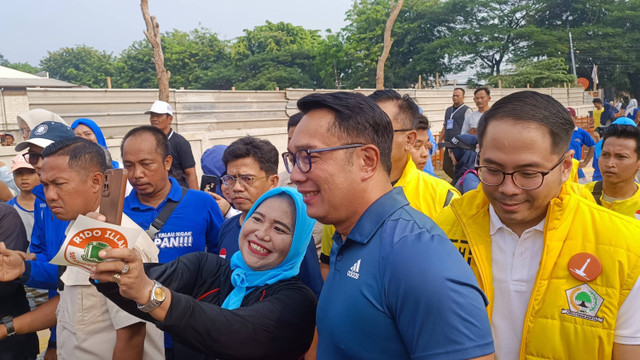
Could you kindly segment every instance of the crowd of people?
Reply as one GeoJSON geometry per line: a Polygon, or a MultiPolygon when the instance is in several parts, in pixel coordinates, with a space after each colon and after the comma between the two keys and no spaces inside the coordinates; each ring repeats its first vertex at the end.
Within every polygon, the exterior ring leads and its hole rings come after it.
{"type": "Polygon", "coordinates": [[[60,116],[38,108],[17,117],[23,141],[14,146],[17,154],[1,179],[8,195],[0,209],[0,359],[34,359],[40,354],[36,331],[52,329],[44,359],[617,359],[640,359],[640,192],[635,175],[640,171],[640,133],[633,101],[622,111],[594,99],[595,137],[575,125],[576,112],[548,96],[532,91],[515,92],[491,104],[491,89],[483,87],[474,90],[475,111],[464,103],[465,89],[455,88],[437,144],[426,116],[412,98],[387,88],[366,96],[352,92],[314,93],[297,101],[298,113],[289,118],[287,150],[282,155],[270,141],[249,136],[205,150],[200,160],[203,172],[215,181],[199,187],[190,143],[172,129],[173,110],[167,102],[156,101],[148,111],[150,124],[130,129],[120,142],[120,162],[113,161],[99,125],[89,118],[76,119],[69,128],[60,116]],[[130,248],[100,250],[98,257],[109,261],[96,263],[89,272],[77,267],[50,264],[79,215],[106,221],[99,212],[105,173],[110,167],[127,169],[127,194],[124,200],[122,226],[135,229],[135,244],[130,248]],[[444,147],[443,169],[451,181],[436,177],[431,157],[444,147]],[[581,170],[591,161],[600,171],[591,183],[581,170]],[[287,172],[277,173],[281,159],[287,172]],[[34,301],[44,293],[48,301],[34,301]]]}

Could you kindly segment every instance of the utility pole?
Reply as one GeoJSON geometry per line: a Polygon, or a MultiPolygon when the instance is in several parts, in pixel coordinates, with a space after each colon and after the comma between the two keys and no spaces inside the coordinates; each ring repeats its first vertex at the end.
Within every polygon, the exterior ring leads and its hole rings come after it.
{"type": "Polygon", "coordinates": [[[573,73],[577,80],[577,75],[575,62],[573,45],[571,32],[569,32],[570,48],[572,65],[573,73]]]}

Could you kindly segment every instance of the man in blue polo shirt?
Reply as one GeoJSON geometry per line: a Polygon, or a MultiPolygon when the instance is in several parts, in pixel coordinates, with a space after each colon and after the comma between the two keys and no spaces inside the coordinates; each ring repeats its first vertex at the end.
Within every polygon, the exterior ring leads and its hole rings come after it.
{"type": "MultiPolygon", "coordinates": [[[[128,180],[134,188],[125,199],[123,212],[144,229],[148,229],[169,202],[180,202],[154,237],[153,241],[159,249],[159,263],[169,262],[184,254],[201,251],[217,253],[218,247],[218,234],[224,219],[220,210],[213,197],[201,191],[189,190],[183,195],[183,189],[175,179],[169,177],[172,159],[166,135],[160,130],[152,126],[142,126],[130,130],[122,140],[121,151],[124,168],[128,170],[128,180]]],[[[194,358],[198,356],[185,347],[173,343],[170,337],[165,336],[166,355],[167,359],[194,358]]]]}
{"type": "Polygon", "coordinates": [[[218,206],[212,197],[201,191],[189,190],[182,196],[183,190],[176,180],[168,176],[172,159],[169,153],[166,135],[153,126],[141,126],[128,132],[123,139],[121,150],[124,167],[128,170],[128,180],[134,188],[124,201],[124,212],[140,226],[147,230],[169,201],[180,202],[159,232],[155,235],[154,242],[160,251],[159,262],[163,263],[171,261],[181,255],[198,251],[217,252],[219,228],[224,219],[218,206]]]}
{"type": "MultiPolygon", "coordinates": [[[[248,212],[259,197],[270,189],[277,187],[279,179],[277,174],[279,158],[277,150],[269,141],[249,136],[245,136],[233,142],[226,148],[222,158],[227,174],[220,178],[229,189],[231,202],[236,210],[240,209],[241,213],[226,220],[220,229],[219,240],[220,256],[230,259],[233,254],[239,250],[238,240],[241,227],[248,212]]],[[[323,281],[314,242],[310,241],[300,269],[300,279],[319,297],[322,289],[323,281]]]]}
{"type": "Polygon", "coordinates": [[[319,338],[317,359],[427,359],[466,359],[484,357],[490,358],[494,350],[489,321],[485,307],[487,302],[471,270],[445,235],[428,217],[411,207],[401,188],[392,188],[390,178],[393,131],[390,120],[374,101],[356,93],[309,94],[298,101],[298,107],[305,115],[297,127],[284,158],[286,166],[304,199],[309,216],[337,228],[330,258],[331,268],[318,304],[317,323],[319,338]]]}

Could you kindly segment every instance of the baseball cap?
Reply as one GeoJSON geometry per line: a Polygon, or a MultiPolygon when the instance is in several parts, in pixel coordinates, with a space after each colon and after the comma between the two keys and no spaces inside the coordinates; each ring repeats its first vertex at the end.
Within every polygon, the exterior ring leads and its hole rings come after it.
{"type": "Polygon", "coordinates": [[[571,107],[568,107],[567,110],[569,112],[570,116],[574,117],[577,116],[576,110],[571,107]]]}
{"type": "Polygon", "coordinates": [[[464,134],[460,134],[453,137],[450,141],[446,141],[438,144],[439,147],[449,148],[453,149],[456,148],[475,151],[477,142],[477,136],[475,135],[464,134]]]}
{"type": "Polygon", "coordinates": [[[31,145],[35,145],[44,148],[54,142],[63,139],[71,137],[75,137],[73,130],[65,124],[53,121],[46,121],[39,124],[34,128],[32,130],[29,138],[15,146],[15,151],[23,151],[31,145]]]}
{"type": "Polygon", "coordinates": [[[26,168],[35,170],[35,168],[27,162],[24,158],[22,154],[17,154],[12,160],[11,168],[10,169],[9,173],[11,173],[18,169],[22,168],[26,168]]]}
{"type": "Polygon", "coordinates": [[[146,111],[145,114],[155,113],[158,114],[167,114],[172,116],[173,112],[171,105],[166,102],[162,101],[155,101],[152,106],[150,110],[146,111]]]}

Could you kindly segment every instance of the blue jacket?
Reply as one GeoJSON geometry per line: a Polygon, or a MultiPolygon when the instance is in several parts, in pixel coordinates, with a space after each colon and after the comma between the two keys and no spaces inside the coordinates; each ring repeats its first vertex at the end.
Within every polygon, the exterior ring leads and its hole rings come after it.
{"type": "Polygon", "coordinates": [[[39,185],[33,188],[32,192],[36,197],[34,204],[34,225],[31,238],[30,251],[36,255],[36,261],[25,261],[25,271],[21,279],[21,283],[32,287],[53,290],[57,290],[58,280],[58,266],[48,262],[57,254],[64,241],[65,232],[69,222],[57,219],[46,204],[44,193],[43,185],[39,185]]]}

